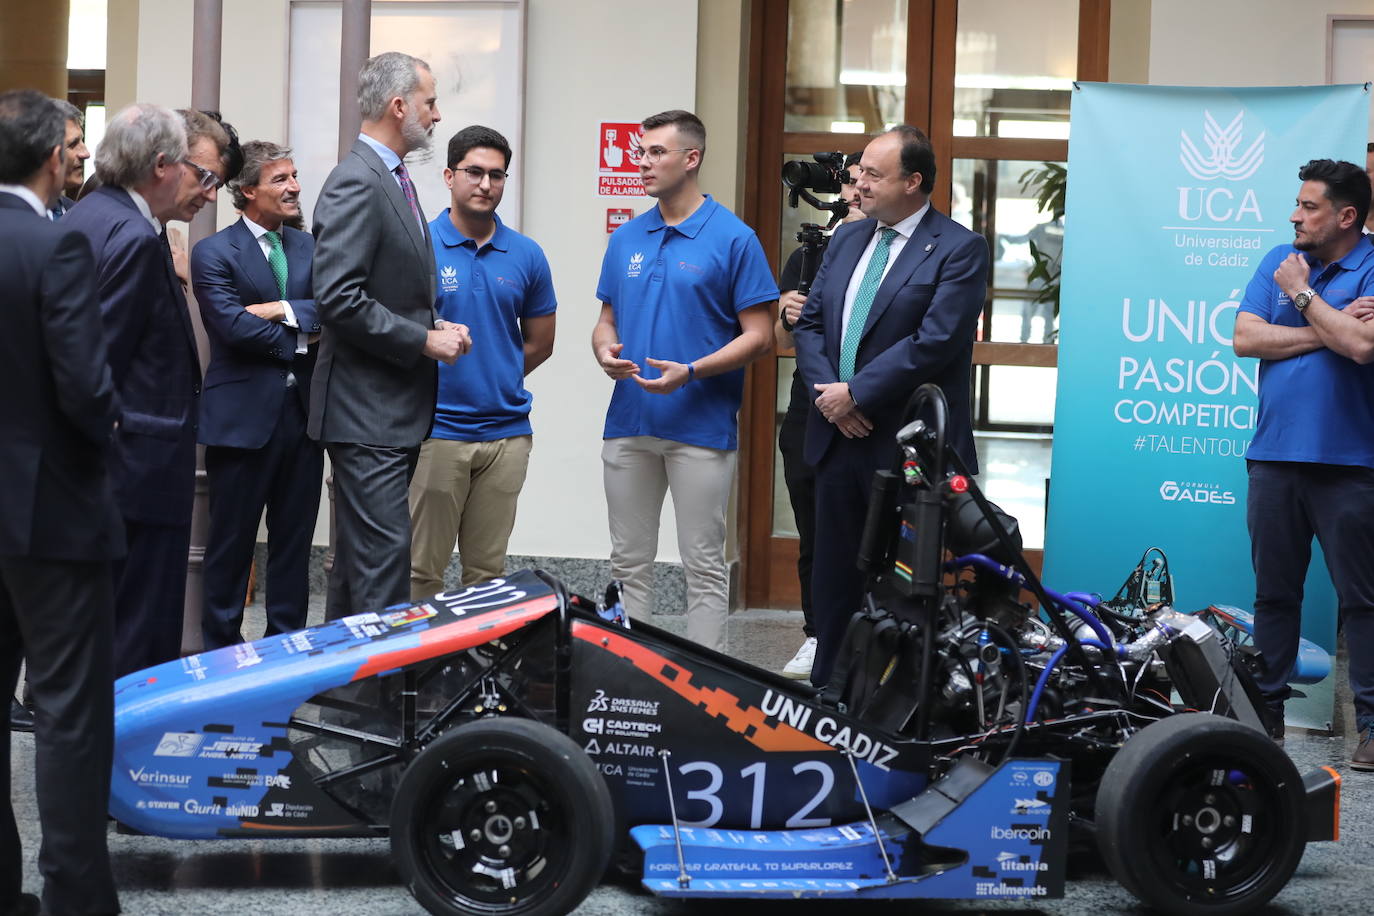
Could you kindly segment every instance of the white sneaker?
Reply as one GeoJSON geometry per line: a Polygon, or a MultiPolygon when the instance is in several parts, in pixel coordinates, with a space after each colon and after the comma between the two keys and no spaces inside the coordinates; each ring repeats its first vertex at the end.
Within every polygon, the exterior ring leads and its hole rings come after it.
{"type": "Polygon", "coordinates": [[[810,677],[817,645],[817,639],[809,636],[804,642],[793,657],[784,667],[781,672],[783,676],[792,679],[806,679],[810,677]]]}

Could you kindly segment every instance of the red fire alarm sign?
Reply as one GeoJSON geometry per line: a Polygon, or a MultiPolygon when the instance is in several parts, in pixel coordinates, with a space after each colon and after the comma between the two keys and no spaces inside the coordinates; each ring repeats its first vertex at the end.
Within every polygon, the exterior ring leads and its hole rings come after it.
{"type": "Polygon", "coordinates": [[[608,208],[606,212],[606,230],[608,234],[613,233],[615,230],[629,221],[634,218],[634,210],[627,208],[608,208]]]}
{"type": "Polygon", "coordinates": [[[634,122],[601,122],[598,137],[598,196],[643,196],[645,192],[639,174],[641,125],[634,122]]]}

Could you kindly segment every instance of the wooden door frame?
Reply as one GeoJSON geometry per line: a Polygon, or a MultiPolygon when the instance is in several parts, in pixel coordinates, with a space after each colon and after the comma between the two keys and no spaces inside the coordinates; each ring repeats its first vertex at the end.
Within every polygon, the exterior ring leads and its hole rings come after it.
{"type": "MultiPolygon", "coordinates": [[[[749,16],[749,111],[746,133],[746,174],[741,216],[756,230],[776,276],[781,225],[777,171],[784,154],[833,150],[853,143],[854,136],[816,132],[784,132],[784,112],[789,0],[752,0],[749,16]]],[[[740,414],[741,446],[738,529],[744,603],[750,607],[799,607],[796,539],[772,537],[775,428],[778,378],[776,356],[750,365],[740,414]]],[[[907,122],[927,129],[936,153],[937,175],[949,175],[955,158],[1067,160],[1067,141],[953,136],[955,48],[958,0],[908,0],[907,81],[904,113],[907,122]]],[[[1107,80],[1111,0],[1079,0],[1077,74],[1080,80],[1107,80]]],[[[975,345],[975,365],[1056,365],[1057,346],[1038,344],[980,343],[975,345]]],[[[947,213],[953,185],[939,180],[931,203],[947,213]]],[[[1043,551],[1027,550],[1027,557],[1038,570],[1043,551]]]]}

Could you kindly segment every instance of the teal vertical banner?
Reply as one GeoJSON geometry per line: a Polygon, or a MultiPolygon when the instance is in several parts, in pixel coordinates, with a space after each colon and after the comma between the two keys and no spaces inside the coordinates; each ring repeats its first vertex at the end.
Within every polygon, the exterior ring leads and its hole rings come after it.
{"type": "MultiPolygon", "coordinates": [[[[1044,574],[1053,587],[1112,593],[1150,545],[1167,553],[1179,610],[1192,611],[1217,603],[1252,608],[1254,587],[1245,514],[1247,483],[1245,459],[1257,413],[1258,361],[1234,356],[1232,337],[1238,303],[1265,252],[1293,241],[1291,222],[1301,166],[1315,157],[1364,163],[1370,97],[1360,85],[1245,89],[1165,87],[1082,83],[1072,98],[1062,283],[1058,382],[1044,574]]],[[[1314,550],[1304,606],[1304,637],[1334,653],[1336,603],[1322,556],[1314,550]]],[[[1288,704],[1289,723],[1321,728],[1331,721],[1333,692],[1330,680],[1300,688],[1307,698],[1288,704]]]]}

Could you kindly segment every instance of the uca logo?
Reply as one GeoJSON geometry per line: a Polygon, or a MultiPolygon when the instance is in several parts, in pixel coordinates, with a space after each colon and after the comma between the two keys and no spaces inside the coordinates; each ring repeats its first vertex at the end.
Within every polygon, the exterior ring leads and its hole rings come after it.
{"type": "Polygon", "coordinates": [[[1189,174],[1198,180],[1209,181],[1223,178],[1229,181],[1241,181],[1253,176],[1263,162],[1265,131],[1261,131],[1243,152],[1239,152],[1243,139],[1243,124],[1243,109],[1226,127],[1222,128],[1208,111],[1204,111],[1203,143],[1207,153],[1201,151],[1186,131],[1181,131],[1180,161],[1189,174]]]}
{"type": "Polygon", "coordinates": [[[440,269],[440,279],[442,288],[447,289],[457,289],[459,285],[455,268],[451,266],[445,266],[440,269]]]}
{"type": "Polygon", "coordinates": [[[642,252],[636,252],[630,257],[627,269],[627,277],[631,278],[639,276],[644,259],[642,252]]]}

